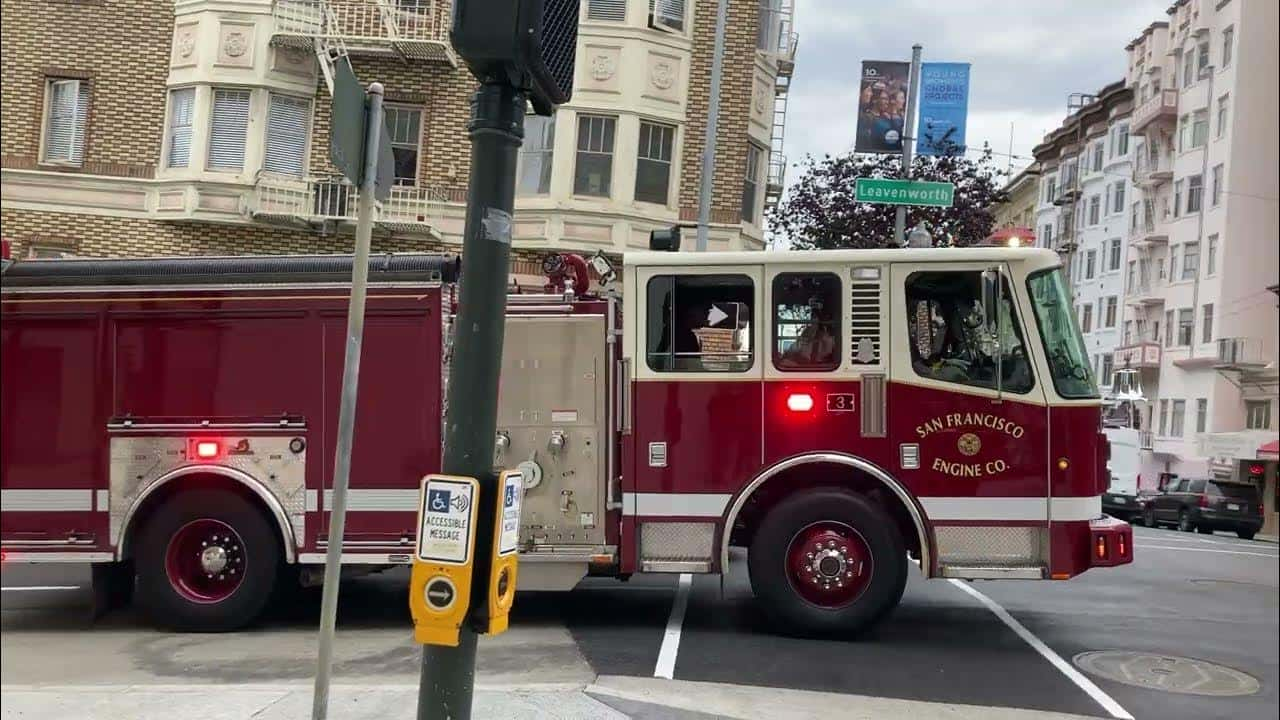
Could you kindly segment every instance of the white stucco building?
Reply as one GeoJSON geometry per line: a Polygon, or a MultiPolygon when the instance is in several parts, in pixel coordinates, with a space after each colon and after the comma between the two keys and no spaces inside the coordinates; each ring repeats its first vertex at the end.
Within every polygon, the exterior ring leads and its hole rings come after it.
{"type": "MultiPolygon", "coordinates": [[[[1277,306],[1273,287],[1277,284],[1278,167],[1276,3],[1235,0],[1179,0],[1169,9],[1167,21],[1152,24],[1128,45],[1127,83],[1135,98],[1130,131],[1134,135],[1136,192],[1130,201],[1133,220],[1126,264],[1127,306],[1117,366],[1139,368],[1149,405],[1146,429],[1151,432],[1144,463],[1143,483],[1154,487],[1158,474],[1239,476],[1239,463],[1258,456],[1246,450],[1277,438],[1277,306]]],[[[1275,463],[1270,464],[1269,488],[1274,488],[1275,463]]],[[[1274,514],[1273,489],[1265,502],[1274,514]]]]}

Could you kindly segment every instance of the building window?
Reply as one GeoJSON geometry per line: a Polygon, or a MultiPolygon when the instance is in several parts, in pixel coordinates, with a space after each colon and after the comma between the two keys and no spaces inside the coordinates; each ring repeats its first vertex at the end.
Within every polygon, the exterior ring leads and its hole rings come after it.
{"type": "Polygon", "coordinates": [[[1228,120],[1229,100],[1229,95],[1223,95],[1218,99],[1217,112],[1217,125],[1216,138],[1222,138],[1225,134],[1228,120]]]}
{"type": "Polygon", "coordinates": [[[1223,184],[1224,164],[1218,164],[1212,169],[1211,202],[1212,206],[1217,207],[1221,202],[1223,191],[1223,184]]]}
{"type": "Polygon", "coordinates": [[[670,126],[641,121],[640,127],[635,193],[635,200],[667,205],[669,195],[675,128],[670,126]]]}
{"type": "Polygon", "coordinates": [[[207,165],[210,170],[239,171],[243,170],[246,137],[250,106],[250,90],[214,89],[208,160],[207,165]]]}
{"type": "Polygon", "coordinates": [[[1101,368],[1099,378],[1100,385],[1111,386],[1114,384],[1113,374],[1114,368],[1114,358],[1112,353],[1103,353],[1100,357],[1101,368]]]}
{"type": "Polygon", "coordinates": [[[1173,344],[1174,318],[1174,310],[1167,310],[1165,317],[1165,347],[1171,347],[1173,344]]]}
{"type": "Polygon", "coordinates": [[[1202,306],[1202,343],[1210,343],[1213,339],[1213,319],[1214,305],[1211,303],[1202,306]]]}
{"type": "Polygon", "coordinates": [[[1158,434],[1162,436],[1167,436],[1168,403],[1168,399],[1160,399],[1160,413],[1158,434]]]}
{"type": "Polygon", "coordinates": [[[592,115],[580,115],[578,123],[577,152],[574,185],[574,194],[601,197],[609,197],[611,193],[611,179],[616,117],[592,115]]]}
{"type": "Polygon", "coordinates": [[[823,371],[837,369],[840,364],[841,299],[843,295],[839,276],[832,273],[782,273],[775,277],[772,284],[773,334],[772,354],[774,366],[782,371],[823,371]]]}
{"type": "Polygon", "coordinates": [[[620,22],[625,20],[626,10],[626,0],[588,0],[587,19],[595,21],[613,21],[620,22]]]}
{"type": "Polygon", "coordinates": [[[1092,170],[1095,172],[1101,172],[1103,167],[1105,147],[1105,143],[1100,141],[1094,145],[1092,160],[1092,170]]]}
{"type": "Polygon", "coordinates": [[[1197,57],[1197,79],[1209,65],[1210,61],[1210,44],[1207,39],[1199,43],[1197,57]]]}
{"type": "Polygon", "coordinates": [[[1206,432],[1207,424],[1207,408],[1208,402],[1207,398],[1199,398],[1196,402],[1196,433],[1202,433],[1206,432]]]}
{"type": "Polygon", "coordinates": [[[1180,216],[1181,212],[1181,203],[1184,181],[1182,180],[1178,180],[1174,182],[1173,203],[1173,217],[1176,218],[1180,216]]]}
{"type": "Polygon", "coordinates": [[[744,222],[756,222],[758,189],[760,182],[760,175],[764,150],[753,143],[747,143],[747,157],[742,198],[741,217],[744,222]]]}
{"type": "Polygon", "coordinates": [[[386,105],[385,110],[385,123],[390,136],[395,168],[395,185],[412,186],[417,184],[421,143],[422,109],[397,105],[386,105]]]}
{"type": "Polygon", "coordinates": [[[1206,144],[1209,132],[1207,110],[1202,110],[1192,113],[1192,129],[1191,146],[1194,148],[1202,147],[1206,144]]]}
{"type": "Polygon", "coordinates": [[[1190,280],[1195,278],[1199,270],[1200,255],[1199,251],[1200,245],[1198,241],[1190,241],[1183,244],[1183,261],[1180,279],[1185,280],[1190,280]]]}
{"type": "Polygon", "coordinates": [[[1190,346],[1192,342],[1193,326],[1194,321],[1192,308],[1183,308],[1178,310],[1177,343],[1180,347],[1190,346]]]}
{"type": "Polygon", "coordinates": [[[1194,74],[1195,53],[1193,49],[1187,49],[1183,51],[1184,58],[1183,67],[1183,88],[1191,87],[1195,79],[1194,74]]]}
{"type": "Polygon", "coordinates": [[[1213,234],[1208,237],[1208,249],[1206,261],[1206,276],[1213,276],[1216,272],[1216,260],[1219,238],[1218,234],[1213,234]]]}
{"type": "Polygon", "coordinates": [[[1047,248],[1053,247],[1053,224],[1045,224],[1042,228],[1041,236],[1043,239],[1043,243],[1042,247],[1047,248]]]}
{"type": "Polygon", "coordinates": [[[1108,252],[1108,271],[1119,271],[1122,262],[1121,241],[1119,238],[1114,238],[1109,241],[1108,252]]]}
{"type": "Polygon", "coordinates": [[[170,168],[184,168],[189,166],[192,137],[192,122],[195,93],[195,88],[185,88],[171,91],[169,106],[168,141],[168,154],[166,166],[170,168]]]}
{"type": "Polygon", "coordinates": [[[555,116],[527,115],[525,119],[525,136],[518,156],[517,167],[517,194],[523,196],[549,194],[553,164],[553,151],[555,131],[555,116]]]}
{"type": "Polygon", "coordinates": [[[1101,216],[1101,195],[1094,195],[1090,197],[1088,213],[1088,224],[1091,226],[1096,225],[1100,222],[1101,216]]]}
{"type": "Polygon", "coordinates": [[[1246,418],[1246,429],[1250,429],[1267,430],[1271,429],[1271,400],[1245,400],[1246,418]]]}
{"type": "Polygon", "coordinates": [[[1188,214],[1201,211],[1203,198],[1203,176],[1199,174],[1190,176],[1187,180],[1186,210],[1188,214]]]}
{"type": "Polygon", "coordinates": [[[685,6],[685,0],[650,0],[650,8],[649,23],[652,28],[682,33],[684,31],[686,11],[685,6]]]}
{"type": "Polygon", "coordinates": [[[744,275],[667,275],[650,278],[647,287],[647,363],[650,369],[659,372],[745,372],[753,366],[752,337],[753,328],[754,288],[752,280],[744,275]]]}
{"type": "Polygon", "coordinates": [[[46,87],[46,97],[43,163],[80,166],[83,162],[88,109],[90,100],[90,85],[88,81],[77,79],[48,79],[46,87]]]}
{"type": "Polygon", "coordinates": [[[1057,177],[1050,177],[1046,179],[1044,189],[1044,204],[1050,204],[1055,200],[1057,193],[1057,177]]]}
{"type": "Polygon", "coordinates": [[[1127,155],[1129,151],[1129,143],[1130,139],[1129,128],[1128,124],[1122,124],[1113,129],[1113,136],[1112,149],[1113,155],[1117,157],[1127,155]]]}
{"type": "Polygon", "coordinates": [[[311,114],[311,103],[309,99],[274,94],[270,94],[264,161],[263,167],[265,171],[300,177],[305,174],[309,119],[311,114]]]}
{"type": "Polygon", "coordinates": [[[1094,279],[1096,272],[1096,260],[1097,254],[1095,250],[1090,250],[1086,252],[1085,269],[1085,279],[1094,279]]]}
{"type": "Polygon", "coordinates": [[[1116,327],[1117,320],[1118,298],[1115,296],[1110,296],[1104,299],[1104,327],[1111,328],[1116,327]]]}
{"type": "Polygon", "coordinates": [[[1136,277],[1136,261],[1129,261],[1126,283],[1127,290],[1131,293],[1136,289],[1135,281],[1136,277]]]}
{"type": "Polygon", "coordinates": [[[1227,27],[1222,32],[1222,67],[1226,68],[1230,66],[1233,56],[1234,27],[1227,27]]]}
{"type": "Polygon", "coordinates": [[[1171,436],[1180,437],[1184,436],[1184,423],[1186,404],[1186,400],[1177,399],[1172,401],[1171,405],[1170,432],[1171,436]]]}
{"type": "Polygon", "coordinates": [[[1114,214],[1122,213],[1124,209],[1125,199],[1125,181],[1116,181],[1113,186],[1113,190],[1111,194],[1112,200],[1112,208],[1110,212],[1114,214]]]}
{"type": "Polygon", "coordinates": [[[1092,332],[1093,308],[1094,310],[1092,302],[1087,304],[1083,305],[1081,310],[1082,314],[1081,324],[1082,328],[1082,332],[1086,334],[1092,332]]]}

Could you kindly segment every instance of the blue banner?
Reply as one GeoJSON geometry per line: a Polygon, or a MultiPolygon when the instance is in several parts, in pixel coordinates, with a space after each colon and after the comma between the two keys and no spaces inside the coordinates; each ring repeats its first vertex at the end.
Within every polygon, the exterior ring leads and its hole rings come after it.
{"type": "Polygon", "coordinates": [[[964,152],[970,69],[969,63],[923,63],[921,67],[919,101],[919,126],[916,150],[918,155],[934,155],[959,154],[964,152]]]}

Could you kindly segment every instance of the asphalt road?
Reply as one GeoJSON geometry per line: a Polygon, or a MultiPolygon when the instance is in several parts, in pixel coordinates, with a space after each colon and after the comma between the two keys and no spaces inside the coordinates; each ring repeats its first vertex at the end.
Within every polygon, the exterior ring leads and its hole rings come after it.
{"type": "MultiPolygon", "coordinates": [[[[895,698],[1034,709],[1110,717],[1114,714],[1070,676],[1076,654],[1101,649],[1205,659],[1252,675],[1261,685],[1254,695],[1210,697],[1132,686],[1081,672],[1113,706],[1138,718],[1275,718],[1280,694],[1280,552],[1275,544],[1136,527],[1136,563],[1123,568],[1093,571],[1070,582],[979,582],[971,585],[1025,630],[1021,636],[988,605],[949,581],[911,579],[901,607],[878,630],[858,640],[804,640],[773,635],[752,601],[743,562],[736,562],[722,589],[718,578],[696,576],[684,591],[675,576],[639,576],[626,583],[592,578],[568,594],[522,593],[517,600],[511,632],[480,641],[479,684],[589,683],[596,674],[651,676],[670,672],[676,679],[828,691],[895,698]],[[1048,654],[1065,659],[1066,672],[1035,647],[1038,642],[1048,654]]],[[[6,685],[153,684],[302,681],[313,675],[319,591],[301,591],[278,602],[259,628],[225,635],[177,635],[153,631],[128,608],[91,624],[87,619],[88,569],[74,566],[7,566],[0,575],[0,682],[6,685]]],[[[342,592],[336,674],[339,681],[415,683],[420,649],[411,642],[404,592],[408,573],[400,571],[349,581],[342,592]]]]}

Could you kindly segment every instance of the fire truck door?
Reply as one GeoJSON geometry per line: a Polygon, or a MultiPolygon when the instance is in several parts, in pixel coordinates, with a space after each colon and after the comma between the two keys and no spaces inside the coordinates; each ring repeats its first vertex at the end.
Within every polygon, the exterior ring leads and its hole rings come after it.
{"type": "Polygon", "coordinates": [[[623,512],[639,523],[641,569],[682,568],[690,570],[710,567],[715,527],[734,490],[757,471],[762,461],[762,369],[764,364],[761,267],[747,266],[680,267],[637,267],[632,318],[625,324],[634,335],[633,468],[624,481],[623,512]]]}
{"type": "MultiPolygon", "coordinates": [[[[1044,527],[1048,519],[1047,409],[1042,380],[1034,372],[1038,338],[1024,293],[1015,294],[1007,267],[1002,270],[998,301],[998,334],[989,332],[983,318],[982,273],[991,263],[931,264],[892,264],[891,314],[895,329],[891,336],[890,438],[918,446],[918,469],[901,470],[938,531],[940,558],[946,563],[948,552],[986,554],[986,548],[962,548],[962,539],[975,537],[944,526],[1044,527]]],[[[1010,543],[1029,565],[1043,558],[1039,531],[1007,531],[1010,543]]]]}

